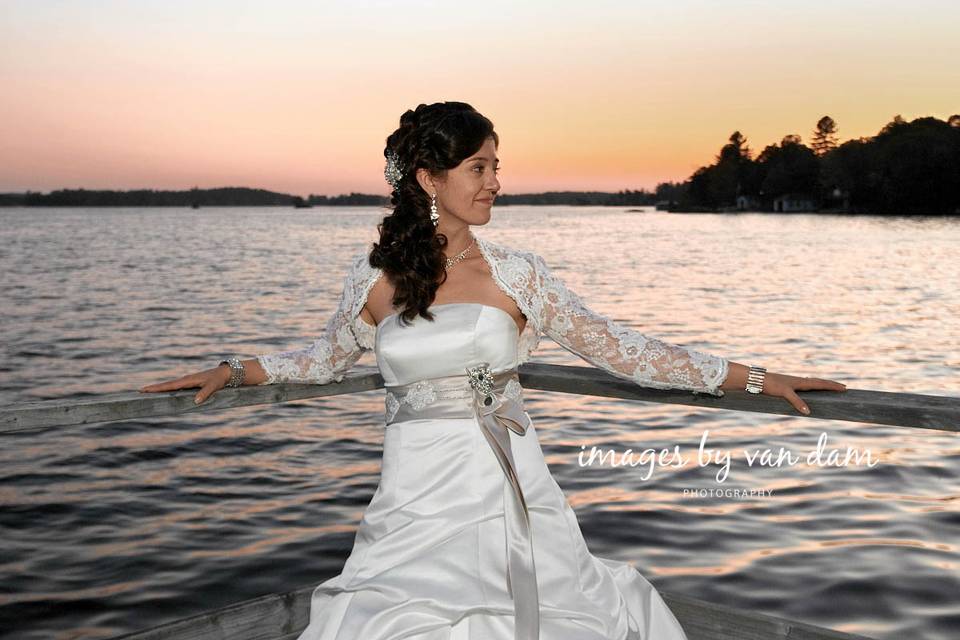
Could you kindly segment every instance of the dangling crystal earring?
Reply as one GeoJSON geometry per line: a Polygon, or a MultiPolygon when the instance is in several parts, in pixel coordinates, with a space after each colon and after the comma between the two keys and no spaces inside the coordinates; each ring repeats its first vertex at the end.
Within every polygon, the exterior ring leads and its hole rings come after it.
{"type": "Polygon", "coordinates": [[[437,211],[436,200],[436,193],[432,194],[431,211],[430,217],[432,222],[435,227],[438,225],[439,215],[437,211]]]}

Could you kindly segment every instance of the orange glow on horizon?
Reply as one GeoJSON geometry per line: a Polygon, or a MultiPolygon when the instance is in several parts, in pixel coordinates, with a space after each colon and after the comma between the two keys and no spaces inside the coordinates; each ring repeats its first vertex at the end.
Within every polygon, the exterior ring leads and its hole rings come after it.
{"type": "Polygon", "coordinates": [[[380,6],[374,11],[343,2],[240,9],[219,0],[191,4],[106,2],[96,13],[78,6],[45,6],[20,0],[0,7],[0,79],[6,91],[0,106],[0,192],[66,188],[111,189],[246,186],[297,194],[388,193],[382,174],[384,141],[405,109],[440,100],[468,101],[493,120],[500,135],[503,193],[567,190],[653,189],[658,182],[686,180],[700,165],[709,164],[734,129],[743,132],[754,154],[792,133],[808,141],[818,118],[829,114],[838,124],[840,141],[872,135],[894,117],[949,116],[960,111],[960,84],[949,81],[960,46],[950,30],[960,17],[960,6],[931,0],[904,20],[899,2],[831,4],[828,24],[819,2],[764,5],[689,0],[633,6],[601,2],[588,13],[568,4],[485,4],[479,17],[440,15],[430,5],[380,6]]]}

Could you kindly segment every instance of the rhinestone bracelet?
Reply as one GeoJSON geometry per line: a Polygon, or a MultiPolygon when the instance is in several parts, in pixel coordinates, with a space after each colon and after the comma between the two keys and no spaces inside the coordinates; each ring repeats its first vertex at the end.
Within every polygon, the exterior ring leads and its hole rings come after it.
{"type": "Polygon", "coordinates": [[[245,379],[245,369],[238,357],[232,357],[227,360],[220,361],[219,365],[227,364],[230,368],[231,372],[230,378],[226,385],[228,387],[238,387],[242,385],[245,379]]]}
{"type": "Polygon", "coordinates": [[[766,369],[762,367],[751,365],[748,369],[747,383],[745,389],[748,392],[755,394],[761,393],[763,385],[766,369]]]}

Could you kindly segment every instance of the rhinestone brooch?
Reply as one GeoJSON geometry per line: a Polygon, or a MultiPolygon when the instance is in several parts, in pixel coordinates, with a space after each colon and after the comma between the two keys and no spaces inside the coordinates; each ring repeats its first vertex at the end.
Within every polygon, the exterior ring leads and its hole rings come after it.
{"type": "Polygon", "coordinates": [[[474,366],[466,368],[469,378],[469,383],[471,387],[480,393],[486,396],[490,393],[494,385],[494,378],[489,368],[489,363],[485,362],[474,366]]]}

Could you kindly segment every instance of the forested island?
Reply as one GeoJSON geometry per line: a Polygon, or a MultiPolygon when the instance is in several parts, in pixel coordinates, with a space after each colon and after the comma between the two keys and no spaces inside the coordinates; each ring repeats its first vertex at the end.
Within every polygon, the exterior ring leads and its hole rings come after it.
{"type": "MultiPolygon", "coordinates": [[[[497,205],[655,206],[659,209],[681,212],[769,211],[774,212],[806,211],[922,215],[960,214],[960,114],[944,120],[926,116],[908,122],[898,115],[874,136],[837,143],[837,123],[827,115],[817,121],[809,147],[796,133],[785,136],[779,144],[768,145],[755,158],[741,132],[735,131],[710,165],[700,167],[686,181],[659,183],[654,191],[568,191],[522,194],[500,193],[497,205]]],[[[121,190],[64,189],[48,192],[0,193],[0,206],[93,207],[141,207],[274,206],[297,207],[328,206],[389,206],[389,195],[353,193],[335,196],[318,195],[300,196],[247,187],[179,190],[121,190]]]]}
{"type": "Polygon", "coordinates": [[[667,209],[681,211],[716,211],[749,210],[788,212],[793,211],[831,211],[859,213],[940,215],[960,213],[960,115],[953,115],[946,121],[931,117],[922,117],[908,122],[898,115],[874,136],[851,140],[837,145],[837,123],[827,115],[816,123],[810,146],[805,145],[798,135],[786,135],[779,144],[766,146],[754,159],[743,134],[735,131],[710,165],[701,167],[684,183],[657,185],[658,200],[667,202],[667,209]]]}

